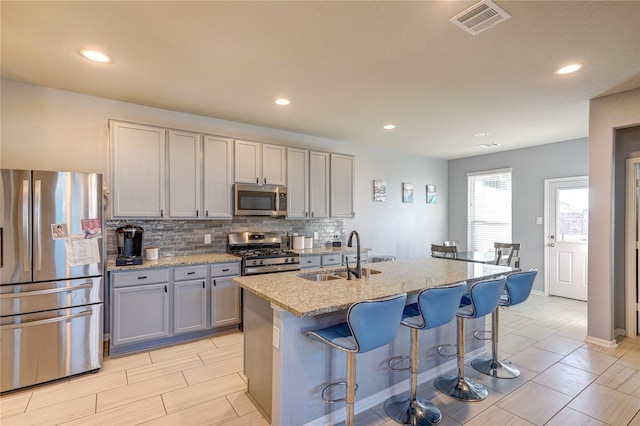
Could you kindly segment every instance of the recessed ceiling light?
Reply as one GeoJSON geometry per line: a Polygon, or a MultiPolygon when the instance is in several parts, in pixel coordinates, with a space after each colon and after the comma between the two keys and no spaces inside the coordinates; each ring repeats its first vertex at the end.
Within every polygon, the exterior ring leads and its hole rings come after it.
{"type": "Polygon", "coordinates": [[[383,128],[385,130],[392,130],[396,128],[396,126],[392,124],[386,124],[388,125],[384,125],[383,128]]]}
{"type": "Polygon", "coordinates": [[[559,75],[572,73],[581,69],[585,65],[581,64],[572,64],[563,67],[555,71],[555,74],[559,74],[559,75]]]}
{"type": "Polygon", "coordinates": [[[478,137],[484,137],[489,135],[491,133],[485,132],[480,132],[482,133],[477,133],[473,136],[478,137]]]}
{"type": "Polygon", "coordinates": [[[285,106],[290,104],[290,102],[288,99],[280,98],[278,99],[276,99],[275,102],[276,104],[281,106],[285,106]]]}
{"type": "Polygon", "coordinates": [[[111,62],[111,58],[105,54],[94,50],[84,49],[80,51],[80,53],[85,58],[95,62],[103,63],[107,63],[111,62]]]}
{"type": "Polygon", "coordinates": [[[477,147],[482,148],[492,148],[500,145],[498,144],[500,143],[489,143],[487,144],[483,144],[477,145],[477,147]]]}

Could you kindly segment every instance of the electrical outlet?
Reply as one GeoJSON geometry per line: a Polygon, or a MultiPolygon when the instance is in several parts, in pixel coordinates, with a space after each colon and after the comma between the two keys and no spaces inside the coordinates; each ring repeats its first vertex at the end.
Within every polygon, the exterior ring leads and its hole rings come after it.
{"type": "Polygon", "coordinates": [[[204,244],[211,244],[211,234],[205,234],[204,237],[204,244]]]}
{"type": "Polygon", "coordinates": [[[543,220],[542,217],[536,217],[536,223],[537,225],[541,225],[543,224],[543,220]]]}
{"type": "Polygon", "coordinates": [[[273,326],[273,343],[272,341],[273,346],[275,349],[279,349],[279,343],[280,339],[279,332],[279,328],[275,326],[273,326]]]}

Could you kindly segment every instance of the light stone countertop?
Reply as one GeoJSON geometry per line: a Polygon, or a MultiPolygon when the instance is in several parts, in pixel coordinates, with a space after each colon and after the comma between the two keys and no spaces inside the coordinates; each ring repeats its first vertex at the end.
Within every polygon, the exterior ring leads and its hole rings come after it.
{"type": "Polygon", "coordinates": [[[242,260],[240,257],[224,253],[213,253],[209,254],[179,256],[161,257],[157,260],[143,260],[143,264],[139,265],[135,265],[115,266],[115,256],[110,256],[107,262],[107,271],[121,271],[154,268],[160,268],[178,266],[202,264],[222,263],[229,262],[239,262],[242,260]]]}
{"type": "Polygon", "coordinates": [[[463,281],[475,280],[497,276],[517,270],[513,268],[495,265],[425,257],[391,262],[369,263],[363,269],[368,268],[382,272],[362,279],[340,279],[316,282],[297,277],[298,275],[316,272],[328,273],[343,268],[329,268],[232,278],[232,281],[244,289],[299,317],[308,317],[346,309],[352,304],[359,301],[390,296],[404,292],[414,294],[425,288],[452,284],[463,281]]]}

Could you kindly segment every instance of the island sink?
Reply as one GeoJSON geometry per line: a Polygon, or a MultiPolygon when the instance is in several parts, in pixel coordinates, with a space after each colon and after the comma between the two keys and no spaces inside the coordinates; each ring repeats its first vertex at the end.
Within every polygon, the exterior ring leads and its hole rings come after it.
{"type": "MultiPolygon", "coordinates": [[[[346,269],[341,270],[337,270],[324,272],[316,272],[302,273],[297,275],[297,277],[307,280],[315,282],[320,282],[333,280],[340,279],[346,279],[348,273],[346,269]]],[[[365,268],[362,269],[364,276],[371,275],[380,274],[382,271],[365,268]]]]}
{"type": "Polygon", "coordinates": [[[333,275],[332,273],[305,273],[296,275],[300,278],[311,281],[317,282],[333,280],[340,279],[341,277],[333,275]]]}

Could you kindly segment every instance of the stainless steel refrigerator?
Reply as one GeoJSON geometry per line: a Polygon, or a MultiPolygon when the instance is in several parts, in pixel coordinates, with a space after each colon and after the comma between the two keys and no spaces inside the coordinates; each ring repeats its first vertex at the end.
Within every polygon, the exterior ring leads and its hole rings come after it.
{"type": "Polygon", "coordinates": [[[0,392],[11,390],[97,369],[102,366],[103,349],[103,252],[104,248],[102,194],[102,175],[96,174],[1,169],[0,181],[0,392]]]}

